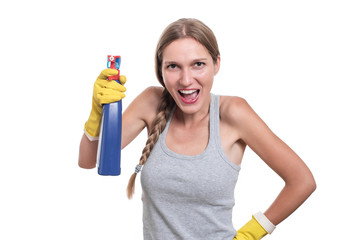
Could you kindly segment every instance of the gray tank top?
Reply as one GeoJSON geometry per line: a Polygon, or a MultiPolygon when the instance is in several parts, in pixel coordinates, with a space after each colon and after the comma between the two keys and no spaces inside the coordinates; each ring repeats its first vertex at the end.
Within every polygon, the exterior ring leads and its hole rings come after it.
{"type": "Polygon", "coordinates": [[[141,177],[143,209],[143,232],[145,240],[181,239],[192,240],[206,239],[211,240],[232,240],[236,233],[232,223],[232,210],[235,203],[234,198],[234,190],[238,177],[240,166],[232,163],[223,152],[220,141],[219,126],[219,96],[211,94],[210,113],[210,131],[208,144],[205,150],[201,154],[193,156],[179,154],[172,151],[166,146],[165,139],[174,111],[171,114],[165,129],[159,138],[142,170],[141,177]]]}

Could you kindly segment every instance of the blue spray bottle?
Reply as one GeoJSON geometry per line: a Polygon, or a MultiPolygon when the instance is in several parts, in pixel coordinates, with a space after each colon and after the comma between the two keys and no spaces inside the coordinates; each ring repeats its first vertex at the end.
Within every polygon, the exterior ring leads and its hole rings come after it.
{"type": "MultiPolygon", "coordinates": [[[[121,164],[121,144],[122,122],[122,100],[108,104],[103,104],[103,109],[98,148],[97,160],[98,166],[98,174],[100,175],[115,176],[120,175],[121,171],[120,162],[121,164]]],[[[107,60],[108,58],[107,67],[114,69],[119,69],[121,61],[121,57],[113,55],[108,55],[107,60]]],[[[118,75],[109,77],[109,80],[114,80],[120,84],[120,71],[118,71],[118,75]]]]}

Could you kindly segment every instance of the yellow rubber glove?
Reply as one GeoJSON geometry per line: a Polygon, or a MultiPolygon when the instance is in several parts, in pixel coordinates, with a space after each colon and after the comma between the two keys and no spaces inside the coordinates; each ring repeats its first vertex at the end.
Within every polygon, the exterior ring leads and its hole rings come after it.
{"type": "Polygon", "coordinates": [[[268,233],[259,223],[255,218],[254,216],[251,217],[253,218],[240,229],[237,231],[237,235],[235,236],[233,240],[259,240],[264,237],[268,233]]]}
{"type": "Polygon", "coordinates": [[[113,76],[118,74],[118,70],[109,68],[102,71],[96,81],[95,81],[93,90],[92,107],[91,112],[89,118],[85,124],[85,132],[89,139],[94,140],[99,136],[100,126],[102,115],[102,105],[114,102],[119,101],[125,97],[125,93],[126,89],[123,85],[126,81],[126,77],[122,75],[120,79],[121,84],[114,81],[109,81],[108,78],[109,76],[113,76]]]}

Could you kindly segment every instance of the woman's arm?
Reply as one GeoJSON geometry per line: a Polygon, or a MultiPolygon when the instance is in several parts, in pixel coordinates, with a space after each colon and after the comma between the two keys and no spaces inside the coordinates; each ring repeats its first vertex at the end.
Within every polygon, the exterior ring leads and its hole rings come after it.
{"type": "Polygon", "coordinates": [[[238,124],[234,126],[239,133],[240,139],[246,143],[260,158],[284,180],[285,186],[272,204],[265,213],[266,217],[275,225],[279,224],[299,207],[311,194],[316,188],[316,183],[310,170],[297,154],[271,131],[267,125],[265,124],[243,98],[234,98],[231,104],[231,118],[236,119],[238,124]]]}
{"type": "MultiPolygon", "coordinates": [[[[152,122],[156,115],[157,108],[162,90],[162,88],[154,87],[150,87],[145,90],[138,96],[137,96],[124,112],[122,116],[122,149],[128,145],[145,127],[149,128],[152,122]]],[[[97,150],[98,146],[98,140],[90,141],[88,137],[84,134],[80,142],[79,159],[78,163],[80,167],[88,169],[96,167],[97,150]]]]}
{"type": "Polygon", "coordinates": [[[98,140],[90,141],[84,132],[80,143],[79,156],[78,164],[80,168],[90,169],[95,168],[96,164],[97,152],[98,144],[98,140]]]}

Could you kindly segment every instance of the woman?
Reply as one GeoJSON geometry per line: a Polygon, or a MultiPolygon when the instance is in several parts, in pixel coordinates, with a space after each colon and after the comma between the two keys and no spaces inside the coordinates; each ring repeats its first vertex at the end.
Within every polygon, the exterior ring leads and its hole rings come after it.
{"type": "MultiPolygon", "coordinates": [[[[122,148],[129,144],[146,126],[149,136],[138,166],[129,182],[128,191],[129,199],[133,194],[136,174],[142,169],[141,180],[143,191],[143,205],[144,239],[260,239],[268,233],[272,232],[276,226],[300,206],[316,188],[315,182],[309,169],[297,155],[269,129],[244,99],[239,97],[217,96],[211,93],[212,84],[220,66],[220,54],[214,33],[205,25],[196,19],[181,19],[167,26],[160,39],[156,51],[156,75],[162,87],[150,87],[138,96],[129,106],[123,114],[122,148]],[[232,209],[234,205],[234,190],[246,146],[248,146],[285,181],[285,186],[276,199],[265,212],[255,214],[250,221],[237,231],[232,227],[232,209]]],[[[107,68],[101,73],[94,86],[93,106],[89,119],[85,125],[85,131],[80,147],[79,166],[85,168],[95,168],[98,134],[101,115],[101,104],[117,101],[124,97],[125,87],[105,79],[109,76],[116,75],[116,71],[107,68]]],[[[124,76],[121,81],[125,83],[124,76]]]]}

